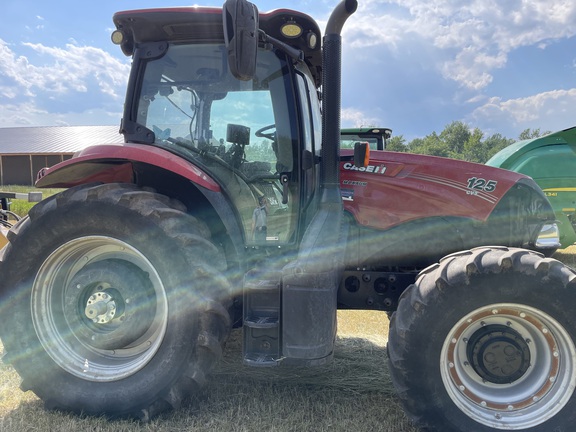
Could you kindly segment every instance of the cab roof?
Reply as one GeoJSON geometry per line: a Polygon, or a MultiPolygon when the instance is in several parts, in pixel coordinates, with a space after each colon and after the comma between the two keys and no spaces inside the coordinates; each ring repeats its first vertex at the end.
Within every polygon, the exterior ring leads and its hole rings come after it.
{"type": "MultiPolygon", "coordinates": [[[[113,15],[113,20],[116,28],[124,34],[125,38],[121,45],[124,54],[130,56],[134,54],[135,49],[141,44],[152,42],[175,42],[224,43],[222,8],[192,6],[120,11],[113,15]]],[[[278,9],[263,13],[259,13],[259,27],[267,34],[293,47],[303,51],[305,60],[314,75],[317,85],[321,83],[321,69],[322,60],[320,39],[321,35],[317,23],[309,16],[301,12],[285,9],[278,9]],[[299,37],[285,38],[280,31],[282,25],[290,22],[296,22],[303,30],[299,37]],[[311,37],[315,37],[317,41],[315,48],[310,48],[308,42],[311,37]]]]}

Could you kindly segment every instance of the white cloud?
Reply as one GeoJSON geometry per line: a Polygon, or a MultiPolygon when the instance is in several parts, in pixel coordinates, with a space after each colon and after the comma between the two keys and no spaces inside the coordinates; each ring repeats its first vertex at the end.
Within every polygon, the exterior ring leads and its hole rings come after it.
{"type": "Polygon", "coordinates": [[[492,71],[505,66],[509,54],[516,49],[527,46],[545,46],[556,40],[576,36],[576,2],[564,0],[513,0],[506,2],[495,0],[429,0],[425,2],[418,0],[364,0],[359,7],[358,16],[346,24],[345,31],[352,47],[357,48],[385,45],[393,52],[403,56],[414,46],[410,45],[415,37],[424,47],[435,52],[436,66],[446,78],[457,82],[464,87],[474,90],[485,88],[492,80],[492,71]]]}
{"type": "Polygon", "coordinates": [[[122,62],[99,48],[69,44],[63,48],[46,46],[39,43],[24,43],[16,47],[0,39],[0,101],[2,101],[2,115],[0,115],[0,127],[26,123],[28,118],[31,125],[35,123],[32,119],[46,118],[52,121],[63,121],[58,116],[63,115],[69,119],[73,118],[75,113],[97,112],[101,115],[108,110],[113,111],[115,115],[120,111],[130,67],[128,63],[122,62]],[[49,109],[50,105],[61,104],[60,108],[49,109]],[[30,55],[16,54],[29,51],[30,55]],[[77,98],[82,94],[82,99],[77,98]],[[115,108],[109,109],[108,105],[115,108]]]}
{"type": "Polygon", "coordinates": [[[50,126],[89,125],[119,125],[122,113],[120,111],[122,106],[119,106],[117,111],[110,111],[106,109],[99,108],[76,112],[50,112],[46,110],[40,109],[32,102],[25,102],[14,104],[0,104],[0,127],[17,127],[45,125],[50,126]]]}
{"type": "Polygon", "coordinates": [[[344,108],[341,112],[341,127],[363,127],[378,126],[382,124],[381,119],[375,116],[355,108],[344,108]]]}
{"type": "Polygon", "coordinates": [[[557,90],[545,92],[528,97],[503,100],[497,97],[490,98],[486,103],[475,109],[466,120],[484,130],[486,124],[491,126],[485,129],[502,128],[511,126],[519,131],[529,128],[555,131],[571,127],[576,125],[576,121],[574,117],[573,108],[576,104],[576,88],[567,90],[557,90]]]}
{"type": "Polygon", "coordinates": [[[126,82],[130,66],[119,61],[101,49],[92,47],[69,44],[64,48],[47,47],[41,44],[24,43],[23,45],[53,60],[51,64],[39,67],[30,65],[23,71],[15,71],[15,73],[23,72],[27,73],[22,77],[29,86],[36,87],[43,91],[65,92],[69,91],[86,92],[87,85],[86,81],[90,78],[95,78],[101,90],[110,96],[118,97],[114,90],[126,82]]]}
{"type": "Polygon", "coordinates": [[[455,60],[444,63],[441,67],[442,72],[444,76],[463,84],[468,88],[476,90],[480,90],[488,85],[492,82],[493,77],[488,71],[498,68],[504,67],[506,63],[506,57],[503,53],[493,56],[478,50],[474,47],[470,46],[462,49],[456,56],[455,60]]]}

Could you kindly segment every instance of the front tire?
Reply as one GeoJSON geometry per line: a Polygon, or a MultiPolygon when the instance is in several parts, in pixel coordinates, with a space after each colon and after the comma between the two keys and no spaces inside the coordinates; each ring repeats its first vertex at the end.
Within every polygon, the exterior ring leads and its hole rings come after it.
{"type": "Polygon", "coordinates": [[[414,284],[402,296],[398,310],[392,317],[388,347],[389,361],[393,381],[408,414],[419,426],[432,431],[483,431],[506,430],[542,432],[551,431],[565,432],[572,430],[576,417],[576,401],[573,395],[576,384],[576,320],[573,313],[576,297],[575,272],[557,261],[527,250],[508,248],[479,248],[447,256],[438,264],[425,270],[414,284]]]}
{"type": "Polygon", "coordinates": [[[40,203],[8,235],[10,242],[0,257],[0,299],[3,303],[0,331],[8,359],[22,377],[22,389],[34,391],[48,407],[88,414],[137,417],[146,420],[157,413],[180,405],[182,400],[194,394],[205,381],[205,376],[221,355],[221,349],[230,329],[230,319],[223,303],[231,289],[218,270],[226,266],[223,256],[210,240],[207,225],[187,214],[180,203],[129,184],[81,186],[67,190],[40,203]]]}

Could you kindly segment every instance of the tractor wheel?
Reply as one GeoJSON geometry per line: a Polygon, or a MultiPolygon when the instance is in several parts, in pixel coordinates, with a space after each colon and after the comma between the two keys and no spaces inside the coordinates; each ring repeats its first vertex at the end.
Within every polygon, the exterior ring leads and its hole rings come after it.
{"type": "Polygon", "coordinates": [[[471,251],[457,253],[444,258],[440,263],[425,270],[401,298],[399,306],[391,321],[388,349],[389,363],[393,382],[408,414],[420,427],[430,431],[484,431],[505,430],[541,432],[573,432],[576,419],[576,399],[573,395],[576,384],[576,314],[576,273],[559,262],[528,250],[508,248],[478,248],[471,251]]]}
{"type": "Polygon", "coordinates": [[[195,393],[222,352],[222,346],[229,333],[230,319],[224,303],[229,293],[229,285],[218,269],[225,267],[223,255],[209,239],[209,232],[205,224],[185,213],[183,205],[164,196],[127,184],[84,185],[69,189],[38,204],[8,235],[10,242],[0,255],[0,333],[9,361],[22,377],[22,390],[31,390],[43,400],[48,408],[113,417],[136,417],[145,420],[159,412],[179,406],[183,399],[195,393]]]}

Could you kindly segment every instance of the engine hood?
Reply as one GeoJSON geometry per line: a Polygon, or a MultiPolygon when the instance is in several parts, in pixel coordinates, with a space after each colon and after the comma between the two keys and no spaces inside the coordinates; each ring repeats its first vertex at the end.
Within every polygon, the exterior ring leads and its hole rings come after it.
{"type": "Polygon", "coordinates": [[[554,225],[555,218],[549,201],[533,179],[522,174],[485,165],[438,157],[385,151],[371,151],[369,164],[363,168],[354,167],[352,151],[342,150],[340,165],[341,173],[340,187],[345,211],[351,219],[348,265],[353,268],[385,264],[405,267],[416,266],[422,268],[453,252],[479,246],[496,245],[530,248],[548,254],[552,253],[559,246],[555,242],[543,247],[538,240],[543,228],[554,225]]]}
{"type": "Polygon", "coordinates": [[[354,215],[357,222],[366,226],[382,229],[425,217],[461,217],[485,221],[505,194],[521,180],[530,183],[530,178],[521,174],[480,164],[432,156],[384,151],[371,151],[369,165],[363,169],[355,167],[352,160],[352,151],[342,150],[340,167],[341,171],[341,190],[346,210],[354,215]]]}

